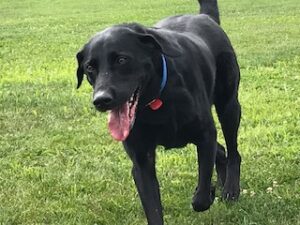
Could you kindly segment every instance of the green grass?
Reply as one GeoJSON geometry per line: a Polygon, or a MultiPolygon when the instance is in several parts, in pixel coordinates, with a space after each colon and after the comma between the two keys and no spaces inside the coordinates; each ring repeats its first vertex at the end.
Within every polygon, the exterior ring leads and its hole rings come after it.
{"type": "MultiPolygon", "coordinates": [[[[91,90],[86,81],[80,90],[75,90],[76,53],[92,34],[112,24],[135,21],[148,25],[168,15],[198,12],[196,0],[154,0],[150,1],[138,0],[96,0],[86,1],[66,0],[62,1],[52,0],[1,0],[0,5],[0,224],[32,224],[135,225],[146,224],[142,209],[130,173],[131,164],[120,144],[112,140],[107,131],[106,115],[97,113],[91,105],[91,90]]],[[[220,0],[219,5],[222,17],[222,25],[229,35],[238,54],[242,77],[240,91],[240,96],[243,112],[239,138],[239,148],[243,158],[241,183],[242,195],[237,203],[227,204],[217,199],[209,211],[202,213],[194,213],[190,205],[197,178],[195,147],[190,145],[183,149],[168,151],[159,148],[157,168],[160,181],[166,225],[197,225],[201,224],[230,225],[295,225],[300,224],[300,95],[300,0],[260,0],[256,1],[240,0],[220,0]]]]}

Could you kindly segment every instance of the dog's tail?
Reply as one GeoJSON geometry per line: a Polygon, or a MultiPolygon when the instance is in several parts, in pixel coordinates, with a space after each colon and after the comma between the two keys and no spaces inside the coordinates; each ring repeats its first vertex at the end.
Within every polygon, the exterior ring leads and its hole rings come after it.
{"type": "Polygon", "coordinates": [[[198,1],[200,5],[200,14],[206,14],[210,16],[213,20],[219,24],[220,24],[220,20],[218,7],[217,0],[198,0],[198,1]]]}

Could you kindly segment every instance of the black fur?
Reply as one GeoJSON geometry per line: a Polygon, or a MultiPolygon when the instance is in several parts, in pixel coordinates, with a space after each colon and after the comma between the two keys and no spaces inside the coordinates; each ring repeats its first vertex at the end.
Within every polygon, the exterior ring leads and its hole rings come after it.
{"type": "Polygon", "coordinates": [[[210,16],[212,18],[220,25],[219,11],[218,9],[217,0],[201,0],[197,1],[199,2],[201,6],[200,10],[200,14],[206,14],[210,16]]]}
{"type": "Polygon", "coordinates": [[[199,0],[201,7],[201,15],[191,15],[175,16],[163,19],[150,29],[139,24],[126,24],[113,26],[95,35],[77,55],[78,65],[77,75],[79,88],[85,73],[93,87],[94,93],[104,93],[101,98],[93,99],[97,110],[104,111],[118,107],[129,99],[133,92],[138,88],[140,96],[136,114],[136,121],[128,137],[123,143],[125,149],[133,163],[132,173],[149,225],[163,225],[163,215],[158,182],[155,169],[155,150],[157,145],[162,145],[166,148],[173,148],[182,147],[189,143],[194,143],[197,147],[199,170],[199,180],[192,204],[195,211],[206,211],[214,201],[214,190],[211,186],[211,179],[215,162],[220,185],[223,185],[223,199],[230,200],[236,200],[239,196],[240,190],[239,186],[241,158],[237,149],[237,135],[241,112],[238,100],[238,90],[240,75],[235,53],[227,36],[218,24],[220,23],[217,2],[213,0],[199,0]],[[214,103],[226,142],[227,152],[226,156],[224,147],[217,143],[217,134],[211,111],[214,103]],[[165,55],[168,67],[168,79],[166,87],[160,95],[159,90],[162,77],[162,67],[161,54],[165,55]],[[163,102],[163,106],[155,112],[146,105],[158,95],[163,102]],[[126,62],[121,65],[117,64],[118,59],[126,55],[126,62]]]}

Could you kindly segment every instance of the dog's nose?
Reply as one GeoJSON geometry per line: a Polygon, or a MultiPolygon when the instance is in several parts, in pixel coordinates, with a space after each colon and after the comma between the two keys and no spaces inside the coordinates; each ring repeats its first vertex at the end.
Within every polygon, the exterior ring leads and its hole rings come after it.
{"type": "Polygon", "coordinates": [[[111,93],[107,91],[98,91],[98,92],[94,94],[93,103],[97,108],[104,108],[110,105],[110,104],[113,100],[113,97],[111,93]]]}

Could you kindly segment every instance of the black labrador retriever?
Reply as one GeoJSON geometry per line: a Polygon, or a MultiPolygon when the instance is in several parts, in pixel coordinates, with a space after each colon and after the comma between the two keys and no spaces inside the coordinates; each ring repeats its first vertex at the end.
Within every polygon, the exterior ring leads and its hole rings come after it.
{"type": "Polygon", "coordinates": [[[132,173],[149,225],[163,225],[163,217],[158,180],[156,176],[155,163],[155,150],[157,145],[161,145],[167,148],[179,148],[191,143],[197,145],[199,181],[193,199],[192,204],[195,211],[203,211],[208,209],[214,200],[214,188],[210,185],[215,162],[219,180],[223,187],[222,198],[228,200],[236,200],[239,196],[240,169],[241,159],[237,149],[237,136],[241,113],[240,105],[238,101],[238,89],[240,77],[239,68],[234,51],[228,38],[220,26],[217,0],[199,0],[201,8],[199,15],[185,15],[169,17],[160,21],[153,27],[146,27],[136,23],[116,25],[108,28],[97,34],[89,41],[77,55],[78,64],[77,75],[79,89],[85,74],[94,91],[93,96],[93,103],[98,111],[109,111],[108,127],[113,138],[123,142],[124,147],[133,163],[132,173]],[[213,104],[215,106],[225,139],[227,150],[227,157],[224,147],[217,143],[217,134],[211,110],[213,104]]]}

